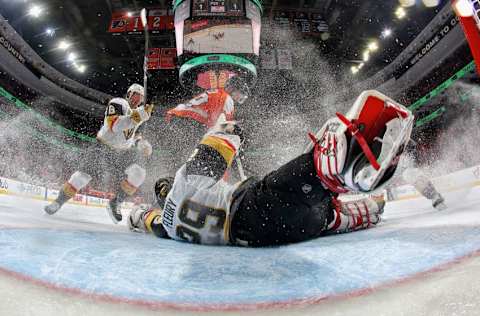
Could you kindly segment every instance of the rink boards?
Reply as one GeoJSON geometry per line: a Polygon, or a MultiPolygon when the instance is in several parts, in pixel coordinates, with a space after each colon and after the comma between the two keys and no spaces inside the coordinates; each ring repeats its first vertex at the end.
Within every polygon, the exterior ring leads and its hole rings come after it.
{"type": "MultiPolygon", "coordinates": [[[[50,188],[43,186],[26,183],[2,177],[0,177],[0,194],[19,196],[38,200],[51,201],[55,200],[58,196],[59,190],[50,188]]],[[[80,205],[84,205],[100,207],[105,207],[109,200],[93,196],[82,194],[76,194],[68,203],[80,205]]]]}

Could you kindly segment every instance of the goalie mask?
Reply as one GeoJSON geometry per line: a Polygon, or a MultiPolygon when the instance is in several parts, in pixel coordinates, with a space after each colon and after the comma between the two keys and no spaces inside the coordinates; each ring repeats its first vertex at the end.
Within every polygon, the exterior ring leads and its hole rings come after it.
{"type": "Polygon", "coordinates": [[[382,94],[376,91],[366,91],[361,94],[350,111],[345,116],[337,112],[337,117],[329,120],[316,136],[311,135],[314,145],[314,162],[317,173],[324,186],[336,193],[344,193],[352,191],[359,192],[368,192],[378,189],[392,178],[404,149],[410,138],[414,119],[412,114],[408,109],[382,94]]]}

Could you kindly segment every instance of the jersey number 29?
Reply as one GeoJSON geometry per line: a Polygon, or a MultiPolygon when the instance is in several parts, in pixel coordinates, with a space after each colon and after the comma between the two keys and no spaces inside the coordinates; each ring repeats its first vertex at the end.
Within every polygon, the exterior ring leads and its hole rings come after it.
{"type": "Polygon", "coordinates": [[[184,225],[177,226],[176,235],[180,238],[195,243],[218,243],[213,240],[222,239],[224,225],[226,218],[226,212],[222,209],[216,209],[202,205],[189,200],[183,204],[179,214],[179,218],[184,225]],[[210,242],[206,240],[210,238],[210,242]]]}

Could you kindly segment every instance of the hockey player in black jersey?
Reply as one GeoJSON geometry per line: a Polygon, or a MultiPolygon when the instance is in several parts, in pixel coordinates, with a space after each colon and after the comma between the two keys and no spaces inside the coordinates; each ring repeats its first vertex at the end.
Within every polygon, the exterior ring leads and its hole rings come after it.
{"type": "Polygon", "coordinates": [[[396,169],[401,155],[410,136],[413,124],[413,116],[408,109],[376,91],[367,91],[361,94],[347,115],[337,113],[337,117],[328,120],[316,135],[310,135],[313,144],[305,153],[259,180],[251,179],[231,185],[221,180],[225,171],[231,164],[241,144],[234,122],[219,121],[203,138],[191,157],[178,171],[174,179],[168,178],[158,180],[155,186],[157,204],[150,207],[139,208],[132,211],[128,220],[131,231],[150,232],[157,236],[203,244],[254,246],[272,246],[304,241],[328,234],[349,232],[374,226],[380,221],[385,203],[368,197],[349,202],[343,202],[337,198],[340,193],[355,192],[369,193],[380,188],[390,180],[396,169]]]}

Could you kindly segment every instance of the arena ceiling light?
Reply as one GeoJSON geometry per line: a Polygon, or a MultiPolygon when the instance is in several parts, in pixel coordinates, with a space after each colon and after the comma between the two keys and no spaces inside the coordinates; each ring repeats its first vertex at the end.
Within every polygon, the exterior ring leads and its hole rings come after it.
{"type": "Polygon", "coordinates": [[[71,45],[72,44],[64,40],[63,40],[59,42],[58,47],[59,49],[63,50],[67,50],[71,45]]]}
{"type": "Polygon", "coordinates": [[[84,73],[86,69],[86,66],[84,65],[77,65],[76,69],[77,67],[77,69],[80,73],[84,73]]]}
{"type": "Polygon", "coordinates": [[[395,14],[398,19],[402,19],[406,17],[407,14],[405,9],[402,7],[398,7],[396,11],[395,10],[395,14]]]}
{"type": "Polygon", "coordinates": [[[356,66],[352,66],[351,69],[352,74],[357,74],[359,72],[359,68],[356,66]]]}
{"type": "Polygon", "coordinates": [[[373,41],[369,43],[367,47],[370,52],[374,52],[378,50],[379,48],[379,46],[377,42],[375,41],[373,41]]]}
{"type": "Polygon", "coordinates": [[[32,16],[36,18],[39,18],[42,14],[43,12],[43,8],[38,5],[32,5],[28,10],[28,15],[32,16]]]}
{"type": "Polygon", "coordinates": [[[67,59],[72,62],[74,62],[76,60],[77,56],[75,53],[72,52],[68,54],[67,59]]]}
{"type": "Polygon", "coordinates": [[[383,39],[390,37],[392,34],[392,30],[389,28],[387,28],[383,30],[381,35],[383,39]]]}
{"type": "Polygon", "coordinates": [[[422,0],[424,5],[427,7],[435,7],[439,5],[440,1],[441,0],[422,0]]]}
{"type": "Polygon", "coordinates": [[[368,50],[364,51],[363,56],[363,61],[366,62],[370,59],[370,52],[371,51],[368,50]]]}
{"type": "Polygon", "coordinates": [[[399,0],[400,5],[403,7],[410,7],[415,5],[415,0],[399,0]]]}
{"type": "Polygon", "coordinates": [[[45,30],[45,34],[48,36],[53,37],[55,34],[55,30],[52,28],[48,28],[45,30]]]}
{"type": "Polygon", "coordinates": [[[456,0],[455,2],[454,0],[453,6],[457,14],[458,15],[462,17],[469,17],[473,16],[474,10],[471,2],[467,0],[456,0]]]}
{"type": "Polygon", "coordinates": [[[132,12],[128,11],[130,12],[127,12],[127,17],[132,17],[133,16],[132,12]]]}

